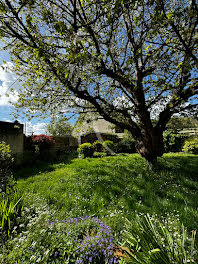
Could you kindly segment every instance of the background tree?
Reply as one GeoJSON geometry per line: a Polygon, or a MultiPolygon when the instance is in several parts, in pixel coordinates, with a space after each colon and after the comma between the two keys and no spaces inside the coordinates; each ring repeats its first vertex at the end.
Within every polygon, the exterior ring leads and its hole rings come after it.
{"type": "Polygon", "coordinates": [[[172,129],[176,131],[177,131],[187,128],[196,128],[194,129],[198,128],[198,120],[194,118],[186,117],[172,117],[168,123],[167,126],[168,129],[172,129]]]}
{"type": "Polygon", "coordinates": [[[29,109],[29,111],[46,113],[53,112],[65,112],[65,108],[78,108],[85,112],[97,112],[105,119],[115,125],[130,131],[136,141],[137,151],[150,162],[155,161],[157,157],[162,155],[164,151],[162,135],[170,118],[173,114],[187,110],[196,110],[197,105],[195,97],[198,93],[197,70],[198,61],[197,56],[197,35],[198,9],[195,1],[183,0],[153,0],[124,0],[26,0],[18,1],[0,0],[0,34],[7,42],[7,47],[12,55],[16,72],[26,77],[25,89],[21,93],[18,106],[29,109]],[[154,125],[152,119],[158,120],[154,125]]]}
{"type": "Polygon", "coordinates": [[[61,118],[57,120],[51,120],[53,121],[49,124],[48,125],[46,129],[47,134],[51,135],[52,136],[63,136],[70,135],[72,134],[72,130],[73,128],[69,122],[64,119],[66,118],[61,118]]]}

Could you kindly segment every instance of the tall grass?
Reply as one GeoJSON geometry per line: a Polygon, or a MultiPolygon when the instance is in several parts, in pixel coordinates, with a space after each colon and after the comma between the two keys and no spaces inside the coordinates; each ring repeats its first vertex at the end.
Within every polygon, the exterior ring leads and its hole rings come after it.
{"type": "Polygon", "coordinates": [[[106,222],[117,230],[122,228],[123,216],[131,219],[136,212],[141,212],[162,215],[166,214],[167,212],[178,213],[182,222],[191,229],[198,228],[198,181],[197,177],[198,165],[198,156],[193,155],[175,154],[168,154],[159,159],[159,164],[160,170],[154,172],[147,170],[147,165],[144,159],[136,154],[131,155],[86,159],[83,160],[77,159],[72,160],[69,164],[61,163],[47,166],[45,165],[45,169],[40,168],[40,174],[37,169],[35,174],[28,177],[29,171],[25,169],[18,171],[15,175],[18,179],[18,183],[21,189],[27,196],[35,193],[43,197],[51,207],[55,209],[59,218],[69,215],[74,216],[93,215],[102,218],[106,218],[106,222]]]}
{"type": "Polygon", "coordinates": [[[9,235],[11,230],[11,224],[14,224],[15,219],[21,212],[23,208],[23,205],[22,198],[19,192],[15,186],[13,189],[9,190],[0,197],[0,231],[1,235],[3,233],[7,235],[9,235]]]}
{"type": "Polygon", "coordinates": [[[166,218],[162,218],[161,220],[155,216],[151,217],[148,215],[138,216],[137,214],[133,221],[127,221],[124,228],[123,237],[124,242],[123,247],[128,260],[127,263],[151,264],[172,264],[197,263],[198,259],[198,254],[197,250],[195,246],[195,241],[196,231],[192,231],[191,237],[187,232],[187,231],[181,223],[173,216],[168,215],[166,218]]]}

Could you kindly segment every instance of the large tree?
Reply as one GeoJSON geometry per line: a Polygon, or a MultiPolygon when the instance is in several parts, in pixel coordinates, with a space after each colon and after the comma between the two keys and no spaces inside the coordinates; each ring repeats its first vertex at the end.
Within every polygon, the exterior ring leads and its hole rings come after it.
{"type": "Polygon", "coordinates": [[[18,73],[24,75],[26,79],[25,87],[21,94],[18,106],[26,107],[33,111],[52,112],[63,111],[67,107],[78,108],[85,112],[96,111],[108,121],[131,132],[136,141],[138,152],[149,161],[153,161],[164,152],[162,134],[169,120],[173,114],[187,110],[195,110],[197,102],[195,97],[198,93],[197,70],[198,63],[197,54],[197,36],[198,10],[196,1],[182,0],[67,0],[0,0],[0,34],[7,43],[7,47],[12,55],[18,73]],[[158,121],[153,124],[153,119],[158,121]]]}

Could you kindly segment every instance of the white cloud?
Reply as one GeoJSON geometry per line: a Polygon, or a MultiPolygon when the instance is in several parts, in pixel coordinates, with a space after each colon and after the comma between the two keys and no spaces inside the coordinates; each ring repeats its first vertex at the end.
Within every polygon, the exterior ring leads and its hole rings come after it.
{"type": "Polygon", "coordinates": [[[11,119],[3,118],[3,121],[6,122],[13,122],[11,119]]]}
{"type": "Polygon", "coordinates": [[[11,62],[7,62],[6,64],[0,66],[0,105],[2,105],[7,106],[11,104],[8,102],[15,103],[16,103],[18,99],[18,91],[21,86],[17,80],[18,78],[18,76],[13,72],[12,71],[13,64],[11,62]],[[13,92],[10,91],[11,87],[13,90],[13,92]]]}
{"type": "Polygon", "coordinates": [[[24,133],[27,135],[32,135],[32,132],[34,135],[45,134],[46,134],[46,128],[48,124],[49,123],[39,123],[33,124],[30,122],[28,122],[24,124],[24,133]]]}

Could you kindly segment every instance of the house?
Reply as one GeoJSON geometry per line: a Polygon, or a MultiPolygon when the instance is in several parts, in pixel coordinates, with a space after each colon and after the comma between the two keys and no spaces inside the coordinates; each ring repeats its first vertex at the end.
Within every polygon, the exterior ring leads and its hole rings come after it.
{"type": "Polygon", "coordinates": [[[23,128],[23,124],[21,124],[17,121],[13,122],[14,123],[0,121],[0,142],[4,141],[7,145],[8,143],[13,154],[14,153],[22,153],[24,150],[24,139],[23,128]]]}
{"type": "Polygon", "coordinates": [[[124,129],[122,129],[105,120],[100,116],[96,116],[92,117],[89,113],[84,118],[83,120],[78,120],[75,125],[72,134],[73,136],[78,137],[79,144],[85,143],[87,142],[92,143],[98,140],[102,142],[106,140],[110,140],[115,141],[120,139],[118,138],[123,138],[124,134],[124,129]]]}

